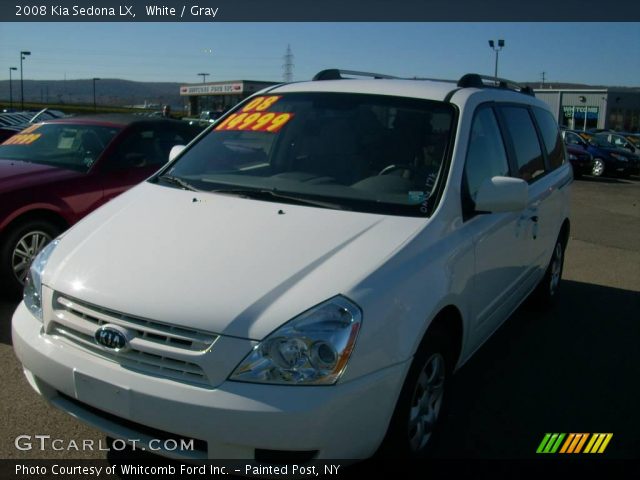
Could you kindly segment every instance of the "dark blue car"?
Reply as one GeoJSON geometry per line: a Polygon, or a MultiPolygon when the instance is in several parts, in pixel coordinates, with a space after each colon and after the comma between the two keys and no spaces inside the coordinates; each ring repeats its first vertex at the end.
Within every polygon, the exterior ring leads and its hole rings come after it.
{"type": "Polygon", "coordinates": [[[566,146],[578,146],[584,148],[593,158],[593,163],[591,169],[591,175],[599,177],[606,173],[607,175],[618,174],[626,177],[640,172],[640,156],[634,154],[627,150],[617,147],[606,140],[606,136],[597,135],[588,142],[584,139],[575,131],[566,130],[562,132],[566,146]]]}

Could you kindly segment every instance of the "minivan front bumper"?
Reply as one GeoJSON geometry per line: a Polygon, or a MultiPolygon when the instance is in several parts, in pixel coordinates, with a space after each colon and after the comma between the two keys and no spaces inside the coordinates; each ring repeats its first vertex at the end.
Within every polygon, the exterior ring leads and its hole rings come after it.
{"type": "Polygon", "coordinates": [[[215,388],[205,388],[139,373],[96,355],[92,355],[43,333],[42,325],[21,302],[14,315],[12,326],[13,346],[31,386],[49,402],[114,437],[129,440],[135,437],[143,447],[154,436],[153,432],[163,432],[198,440],[204,451],[196,452],[157,451],[162,454],[178,458],[254,459],[256,449],[283,451],[313,451],[318,459],[357,459],[369,457],[375,452],[384,437],[410,362],[406,361],[354,380],[331,386],[284,386],[255,384],[226,381],[215,388]]]}

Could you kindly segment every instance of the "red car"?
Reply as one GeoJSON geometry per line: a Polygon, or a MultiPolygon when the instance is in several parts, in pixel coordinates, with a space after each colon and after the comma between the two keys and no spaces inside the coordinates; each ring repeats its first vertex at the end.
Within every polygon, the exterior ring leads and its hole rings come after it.
{"type": "Polygon", "coordinates": [[[178,144],[185,145],[200,132],[200,128],[181,121],[124,115],[98,115],[89,117],[68,118],[49,121],[33,125],[0,144],[0,274],[1,292],[13,297],[20,292],[31,261],[44,245],[89,213],[134,185],[144,180],[167,162],[171,148],[178,144]]]}

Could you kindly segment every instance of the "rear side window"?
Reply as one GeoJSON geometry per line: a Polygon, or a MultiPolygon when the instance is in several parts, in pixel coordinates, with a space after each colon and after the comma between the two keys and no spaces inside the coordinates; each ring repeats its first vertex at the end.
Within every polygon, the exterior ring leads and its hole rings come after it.
{"type": "Polygon", "coordinates": [[[534,108],[533,110],[544,141],[545,146],[550,168],[553,170],[561,166],[564,162],[564,156],[561,139],[557,123],[551,114],[546,110],[539,108],[534,108]]]}
{"type": "Polygon", "coordinates": [[[541,148],[535,128],[529,113],[528,109],[519,107],[502,107],[502,111],[504,115],[506,126],[510,134],[515,152],[517,168],[517,176],[529,182],[544,174],[545,168],[541,148]]]}
{"type": "Polygon", "coordinates": [[[509,171],[506,153],[498,124],[492,108],[483,108],[476,113],[473,122],[465,166],[464,179],[466,184],[467,204],[470,199],[474,203],[480,185],[486,180],[496,176],[507,176],[509,171]]]}

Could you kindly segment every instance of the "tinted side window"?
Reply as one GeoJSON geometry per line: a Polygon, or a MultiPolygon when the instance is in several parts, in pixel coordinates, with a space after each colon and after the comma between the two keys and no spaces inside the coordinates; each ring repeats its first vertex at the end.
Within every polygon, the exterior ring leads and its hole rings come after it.
{"type": "Polygon", "coordinates": [[[143,167],[151,165],[156,165],[160,166],[168,161],[168,152],[162,141],[163,134],[159,131],[153,128],[148,127],[130,131],[120,144],[116,152],[110,162],[110,167],[118,169],[129,168],[143,167]]]}
{"type": "Polygon", "coordinates": [[[534,125],[527,109],[519,107],[503,107],[502,109],[505,119],[507,128],[513,141],[518,171],[516,175],[527,181],[531,181],[544,173],[544,163],[540,145],[534,125]]]}
{"type": "Polygon", "coordinates": [[[464,178],[466,185],[467,207],[470,201],[475,201],[479,187],[486,180],[496,176],[505,176],[509,174],[507,158],[500,130],[494,113],[491,108],[481,108],[474,117],[465,165],[464,178]]]}
{"type": "Polygon", "coordinates": [[[534,108],[533,110],[543,138],[549,163],[551,169],[559,168],[564,162],[564,156],[562,143],[557,123],[553,117],[548,111],[538,108],[534,108]]]}

